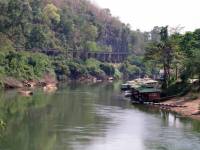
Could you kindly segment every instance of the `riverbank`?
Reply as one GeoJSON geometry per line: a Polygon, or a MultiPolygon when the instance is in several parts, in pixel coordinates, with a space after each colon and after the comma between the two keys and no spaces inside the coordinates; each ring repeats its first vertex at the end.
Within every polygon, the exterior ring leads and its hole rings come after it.
{"type": "Polygon", "coordinates": [[[41,88],[46,92],[50,93],[54,92],[58,89],[59,85],[66,84],[77,83],[86,84],[105,83],[110,83],[117,80],[113,77],[110,77],[106,76],[103,78],[96,78],[98,77],[87,75],[89,76],[82,76],[76,79],[77,80],[72,79],[64,80],[61,81],[56,79],[56,76],[48,74],[46,74],[43,78],[39,79],[31,80],[20,80],[12,77],[8,77],[3,80],[1,89],[6,90],[16,89],[20,95],[25,96],[32,96],[35,90],[36,89],[41,88]]]}
{"type": "Polygon", "coordinates": [[[190,99],[186,96],[182,97],[175,98],[162,102],[162,104],[169,105],[176,105],[185,106],[183,107],[170,107],[170,109],[169,110],[173,112],[177,113],[185,117],[187,117],[198,120],[200,121],[200,108],[199,110],[200,102],[200,98],[196,99],[197,100],[192,100],[190,99]]]}
{"type": "MultiPolygon", "coordinates": [[[[134,100],[136,100],[136,104],[139,102],[143,102],[145,106],[146,105],[151,105],[156,107],[162,109],[174,112],[186,117],[189,117],[195,119],[200,120],[200,102],[199,87],[198,83],[190,84],[189,83],[179,84],[174,85],[174,87],[170,87],[168,91],[167,92],[165,91],[167,93],[168,97],[164,97],[158,98],[152,97],[152,99],[148,98],[145,97],[147,94],[150,98],[152,93],[153,94],[156,95],[157,93],[155,91],[148,93],[151,88],[147,87],[148,91],[147,92],[145,91],[140,92],[140,89],[138,91],[138,86],[136,86],[135,87],[135,83],[132,83],[131,88],[132,91],[131,95],[134,100]],[[174,96],[169,96],[173,91],[175,95],[177,95],[178,91],[183,91],[180,93],[188,93],[183,96],[174,96]]],[[[142,83],[143,87],[143,89],[146,85],[142,83]]],[[[160,97],[160,93],[158,90],[158,94],[160,97]]],[[[139,85],[140,88],[141,86],[142,85],[139,85]]]]}

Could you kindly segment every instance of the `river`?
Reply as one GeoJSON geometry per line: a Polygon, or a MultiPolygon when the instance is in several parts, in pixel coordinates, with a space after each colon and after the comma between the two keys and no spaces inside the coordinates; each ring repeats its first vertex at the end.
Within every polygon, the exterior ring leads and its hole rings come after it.
{"type": "Polygon", "coordinates": [[[16,91],[0,92],[0,118],[6,122],[6,128],[0,132],[0,150],[200,150],[200,122],[193,120],[181,117],[177,115],[159,110],[141,106],[134,106],[126,99],[122,98],[119,88],[121,83],[108,83],[106,84],[97,84],[93,85],[85,84],[77,84],[63,85],[59,87],[59,90],[52,94],[45,93],[41,90],[35,91],[33,97],[22,97],[18,95],[16,91]]]}

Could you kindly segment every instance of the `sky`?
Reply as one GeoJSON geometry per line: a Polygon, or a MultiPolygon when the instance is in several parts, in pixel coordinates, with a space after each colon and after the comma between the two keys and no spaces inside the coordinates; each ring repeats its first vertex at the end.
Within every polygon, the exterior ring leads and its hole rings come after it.
{"type": "Polygon", "coordinates": [[[200,28],[200,0],[90,0],[97,5],[102,8],[108,8],[110,9],[113,16],[118,17],[122,22],[130,24],[132,29],[139,29],[142,31],[150,31],[155,26],[164,26],[168,25],[171,27],[178,27],[176,26],[184,27],[183,31],[193,31],[198,28],[200,28]]]}

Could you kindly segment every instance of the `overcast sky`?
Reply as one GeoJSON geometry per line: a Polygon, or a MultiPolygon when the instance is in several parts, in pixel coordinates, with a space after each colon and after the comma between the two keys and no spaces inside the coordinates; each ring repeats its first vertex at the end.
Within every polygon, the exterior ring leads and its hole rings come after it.
{"type": "Polygon", "coordinates": [[[131,25],[132,29],[139,29],[143,31],[149,31],[155,26],[163,26],[168,25],[172,27],[174,27],[180,25],[185,27],[184,30],[187,31],[192,31],[197,28],[200,28],[200,0],[90,0],[95,3],[99,6],[103,8],[109,8],[114,16],[116,16],[120,18],[120,20],[131,25]]]}

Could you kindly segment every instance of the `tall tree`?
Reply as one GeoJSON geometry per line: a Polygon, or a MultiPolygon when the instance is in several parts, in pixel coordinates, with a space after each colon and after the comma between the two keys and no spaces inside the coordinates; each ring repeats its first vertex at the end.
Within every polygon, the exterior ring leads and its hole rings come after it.
{"type": "Polygon", "coordinates": [[[172,44],[169,38],[168,31],[168,26],[164,27],[162,27],[160,33],[160,38],[161,38],[160,42],[156,41],[151,43],[148,47],[145,56],[145,58],[148,60],[156,61],[162,64],[164,72],[163,83],[163,88],[167,88],[169,84],[171,76],[171,73],[174,50],[172,48],[172,44]]]}

